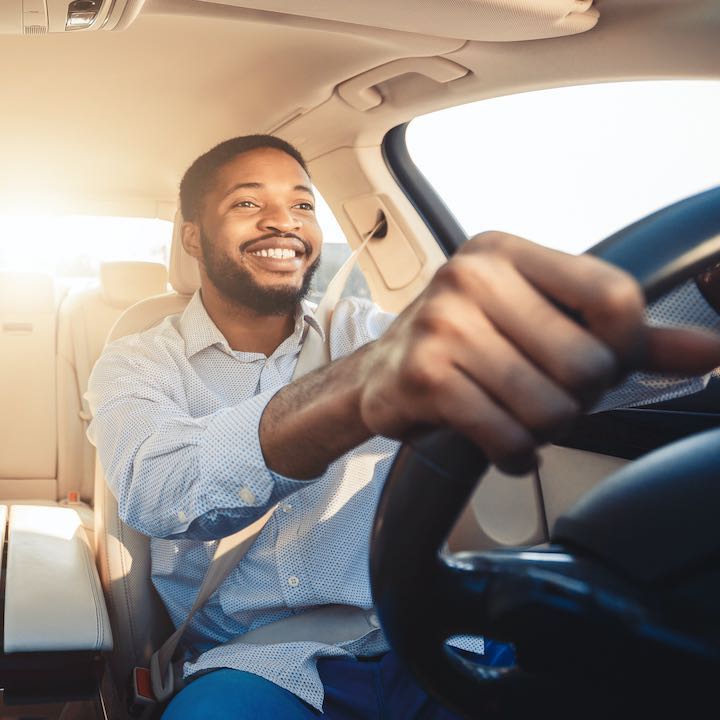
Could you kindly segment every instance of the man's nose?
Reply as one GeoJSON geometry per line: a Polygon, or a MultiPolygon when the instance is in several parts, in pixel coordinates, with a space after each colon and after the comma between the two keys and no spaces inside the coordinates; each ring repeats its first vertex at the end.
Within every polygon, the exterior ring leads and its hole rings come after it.
{"type": "Polygon", "coordinates": [[[275,231],[280,233],[289,232],[299,229],[302,224],[301,220],[290,208],[280,205],[267,205],[260,221],[263,229],[267,231],[275,231]]]}

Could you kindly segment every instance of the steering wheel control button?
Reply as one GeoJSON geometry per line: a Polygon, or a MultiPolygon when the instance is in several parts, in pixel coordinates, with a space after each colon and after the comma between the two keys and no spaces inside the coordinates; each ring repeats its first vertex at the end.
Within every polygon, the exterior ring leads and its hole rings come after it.
{"type": "Polygon", "coordinates": [[[300,581],[298,577],[293,575],[293,576],[288,577],[287,582],[289,586],[294,588],[298,586],[300,583],[300,581]]]}
{"type": "Polygon", "coordinates": [[[238,493],[240,500],[247,505],[251,505],[255,503],[256,497],[254,493],[250,489],[246,487],[242,487],[238,493]]]}

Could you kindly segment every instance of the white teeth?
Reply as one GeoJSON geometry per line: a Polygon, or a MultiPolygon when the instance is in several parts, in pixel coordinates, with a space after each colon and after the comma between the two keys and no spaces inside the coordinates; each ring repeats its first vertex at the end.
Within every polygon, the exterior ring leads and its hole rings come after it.
{"type": "Polygon", "coordinates": [[[263,257],[269,257],[279,259],[287,259],[296,257],[296,251],[292,249],[282,248],[272,248],[268,249],[264,249],[252,252],[253,255],[263,257]]]}

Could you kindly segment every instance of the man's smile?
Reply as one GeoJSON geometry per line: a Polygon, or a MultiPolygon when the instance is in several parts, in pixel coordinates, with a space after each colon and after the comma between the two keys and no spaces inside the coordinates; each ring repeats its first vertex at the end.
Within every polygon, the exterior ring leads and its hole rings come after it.
{"type": "Polygon", "coordinates": [[[268,249],[265,249],[254,251],[249,254],[262,257],[268,257],[278,259],[282,259],[295,258],[297,253],[294,249],[280,248],[272,248],[268,249]]]}
{"type": "Polygon", "coordinates": [[[293,271],[301,268],[307,258],[311,253],[311,247],[297,236],[288,234],[281,236],[275,235],[254,240],[241,246],[240,251],[245,255],[250,257],[259,264],[269,269],[293,271]]]}

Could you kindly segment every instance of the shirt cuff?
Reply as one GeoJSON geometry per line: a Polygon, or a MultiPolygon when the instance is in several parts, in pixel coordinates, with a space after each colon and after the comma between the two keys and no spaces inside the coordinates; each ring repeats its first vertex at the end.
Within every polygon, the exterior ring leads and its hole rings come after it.
{"type": "Polygon", "coordinates": [[[275,473],[267,467],[259,439],[259,426],[262,415],[267,405],[278,390],[272,389],[217,412],[207,427],[203,444],[204,450],[201,471],[204,476],[203,486],[208,489],[204,503],[205,507],[198,508],[198,515],[217,508],[243,507],[263,509],[313,481],[295,480],[275,473]],[[225,478],[226,482],[217,482],[217,478],[225,478]]]}

